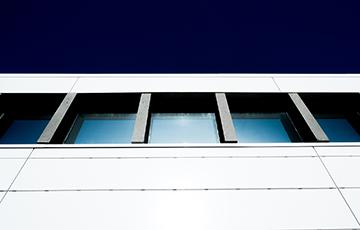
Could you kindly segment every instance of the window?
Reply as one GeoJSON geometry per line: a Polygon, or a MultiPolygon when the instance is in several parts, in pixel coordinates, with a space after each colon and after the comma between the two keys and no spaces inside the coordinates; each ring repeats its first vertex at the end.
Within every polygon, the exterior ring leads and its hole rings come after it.
{"type": "Polygon", "coordinates": [[[2,94],[0,97],[0,144],[36,144],[38,140],[48,123],[51,117],[60,104],[65,95],[63,94],[46,94],[46,96],[43,94],[2,94]]]}
{"type": "Polygon", "coordinates": [[[309,109],[311,111],[328,138],[330,142],[360,142],[360,116],[357,105],[360,98],[360,94],[348,93],[303,93],[301,97],[309,109]]]}
{"type": "Polygon", "coordinates": [[[82,114],[78,116],[66,142],[68,143],[83,144],[90,144],[113,143],[131,143],[131,138],[134,126],[136,114],[82,114]]]}
{"type": "Polygon", "coordinates": [[[114,94],[78,94],[72,103],[68,112],[61,125],[59,133],[57,137],[57,141],[69,144],[130,144],[133,133],[137,110],[139,104],[140,94],[125,93],[121,94],[114,94]]]}
{"type": "Polygon", "coordinates": [[[316,118],[318,122],[328,137],[330,141],[335,142],[359,142],[360,140],[360,136],[359,134],[348,119],[343,116],[319,115],[317,115],[316,118]]]}
{"type": "Polygon", "coordinates": [[[142,93],[85,93],[75,94],[71,93],[64,98],[64,94],[0,94],[0,144],[68,143],[75,144],[110,144],[155,143],[268,143],[311,142],[317,141],[326,142],[360,142],[360,113],[356,105],[360,98],[360,94],[352,93],[302,93],[300,96],[306,107],[296,94],[276,93],[228,93],[224,94],[206,93],[142,93]],[[44,131],[52,116],[53,118],[45,133],[44,131]],[[312,116],[319,122],[319,127],[312,116]],[[320,128],[324,130],[326,137],[320,128]]]}
{"type": "Polygon", "coordinates": [[[16,119],[11,122],[8,127],[0,138],[0,144],[33,144],[37,142],[37,140],[46,126],[49,120],[47,119],[16,119]]]}
{"type": "Polygon", "coordinates": [[[215,94],[205,93],[156,93],[151,95],[150,112],[150,120],[147,143],[219,143],[220,141],[217,125],[216,102],[215,94]]]}
{"type": "Polygon", "coordinates": [[[288,116],[285,114],[258,114],[254,113],[242,114],[237,113],[232,115],[234,124],[238,140],[238,142],[246,143],[261,142],[291,142],[291,136],[294,136],[295,131],[291,126],[288,116]],[[288,133],[291,132],[291,135],[288,133]]]}
{"type": "Polygon", "coordinates": [[[149,139],[149,143],[215,143],[219,142],[218,137],[215,116],[213,113],[155,113],[151,115],[151,119],[149,139]]]}
{"type": "Polygon", "coordinates": [[[238,142],[241,143],[267,143],[298,142],[303,140],[302,137],[308,137],[307,133],[303,131],[300,135],[295,127],[300,124],[298,121],[302,117],[297,111],[294,105],[287,94],[276,94],[264,93],[260,94],[246,93],[233,93],[227,95],[229,106],[232,116],[238,142]]]}

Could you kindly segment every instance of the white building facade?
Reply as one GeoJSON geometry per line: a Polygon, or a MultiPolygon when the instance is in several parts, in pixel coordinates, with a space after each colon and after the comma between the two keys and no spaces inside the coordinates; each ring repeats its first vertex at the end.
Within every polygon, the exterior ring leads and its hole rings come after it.
{"type": "MultiPolygon", "coordinates": [[[[324,128],[316,117],[316,113],[331,114],[335,120],[342,114],[351,113],[355,117],[351,124],[359,136],[360,75],[354,74],[0,74],[1,114],[5,117],[8,111],[21,116],[23,106],[35,114],[51,111],[49,122],[35,143],[0,143],[0,229],[62,230],[67,229],[183,230],[196,229],[216,230],[261,229],[360,229],[360,142],[352,139],[339,141],[324,128]],[[153,114],[169,113],[186,114],[193,112],[205,114],[214,113],[218,132],[218,141],[206,143],[151,143],[155,134],[150,125],[153,114]],[[115,113],[134,113],[134,129],[129,143],[79,143],[71,137],[76,122],[68,122],[71,113],[103,113],[116,107],[115,113]],[[294,114],[292,132],[297,137],[290,137],[288,142],[276,141],[252,142],[240,141],[234,114],[264,113],[273,115],[279,110],[274,107],[286,113],[294,114]],[[163,110],[167,95],[179,95],[174,103],[172,98],[163,110]],[[187,101],[181,102],[182,95],[190,95],[187,101]],[[207,96],[214,99],[214,103],[209,106],[207,96]],[[44,106],[47,102],[55,105],[44,106]]],[[[266,132],[259,128],[258,133],[266,132]]]]}

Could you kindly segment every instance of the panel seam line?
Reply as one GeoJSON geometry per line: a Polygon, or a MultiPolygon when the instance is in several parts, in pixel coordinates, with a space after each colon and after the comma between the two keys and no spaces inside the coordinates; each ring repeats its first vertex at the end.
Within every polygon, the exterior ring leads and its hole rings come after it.
{"type": "Polygon", "coordinates": [[[75,86],[80,78],[78,77],[77,77],[70,90],[68,93],[72,93],[75,86]]]}
{"type": "Polygon", "coordinates": [[[1,204],[10,190],[15,181],[18,177],[22,170],[25,166],[27,162],[30,158],[32,154],[35,149],[36,148],[33,148],[28,156],[22,165],[12,181],[5,193],[2,197],[0,201],[0,206],[1,204]]]}
{"type": "Polygon", "coordinates": [[[347,201],[345,197],[341,191],[341,190],[337,184],[335,180],[332,176],[329,170],[323,161],[321,156],[320,155],[317,151],[315,147],[313,147],[314,150],[318,156],[319,159],[326,171],[329,176],[333,182],[338,191],[343,199],[348,208],[358,224],[360,227],[360,223],[358,219],[355,214],[350,205],[347,201]]]}
{"type": "Polygon", "coordinates": [[[279,92],[283,92],[282,91],[276,81],[275,77],[271,77],[275,85],[279,91],[279,92]]]}

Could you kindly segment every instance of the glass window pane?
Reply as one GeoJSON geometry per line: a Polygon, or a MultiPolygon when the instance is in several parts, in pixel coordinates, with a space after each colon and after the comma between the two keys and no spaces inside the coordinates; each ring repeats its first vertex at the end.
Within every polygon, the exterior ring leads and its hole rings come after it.
{"type": "Polygon", "coordinates": [[[135,120],[135,114],[88,114],[84,115],[79,115],[78,119],[76,122],[73,132],[70,136],[72,136],[70,143],[81,144],[89,144],[112,143],[131,143],[131,139],[133,131],[135,120]]]}
{"type": "Polygon", "coordinates": [[[49,120],[47,119],[30,119],[26,120],[21,119],[17,120],[13,120],[9,127],[5,132],[0,138],[0,144],[33,144],[37,142],[37,140],[46,126],[49,120]]]}
{"type": "Polygon", "coordinates": [[[359,142],[360,140],[360,136],[358,132],[354,129],[346,118],[317,118],[317,120],[324,131],[328,137],[330,141],[337,142],[359,142]]]}
{"type": "Polygon", "coordinates": [[[151,115],[151,123],[149,139],[149,143],[215,143],[219,142],[218,137],[215,115],[211,113],[194,113],[190,114],[170,113],[156,113],[151,115]]]}
{"type": "Polygon", "coordinates": [[[281,119],[287,119],[278,114],[274,115],[258,114],[233,114],[233,120],[236,131],[238,142],[246,143],[269,142],[291,142],[288,134],[285,128],[284,123],[281,119]]]}

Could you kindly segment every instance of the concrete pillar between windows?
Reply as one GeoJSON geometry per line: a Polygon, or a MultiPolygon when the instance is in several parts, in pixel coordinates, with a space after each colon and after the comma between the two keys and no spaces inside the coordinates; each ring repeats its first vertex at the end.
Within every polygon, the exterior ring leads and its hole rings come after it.
{"type": "Polygon", "coordinates": [[[297,93],[289,93],[289,95],[292,101],[293,102],[303,118],[310,129],[312,133],[318,142],[329,142],[329,139],[313,115],[307,107],[301,98],[297,93]]]}
{"type": "Polygon", "coordinates": [[[60,105],[54,114],[44,130],[41,135],[37,141],[37,143],[52,143],[54,139],[55,134],[58,130],[58,129],[64,118],[75,98],[77,94],[75,93],[68,93],[65,97],[60,105]]]}
{"type": "Polygon", "coordinates": [[[226,143],[237,143],[237,138],[235,128],[233,122],[228,104],[225,93],[216,93],[215,96],[216,96],[217,108],[219,113],[222,130],[225,144],[226,143]]]}
{"type": "Polygon", "coordinates": [[[133,134],[131,143],[146,143],[146,136],[149,114],[151,95],[150,93],[143,93],[141,96],[135,122],[133,134]]]}

